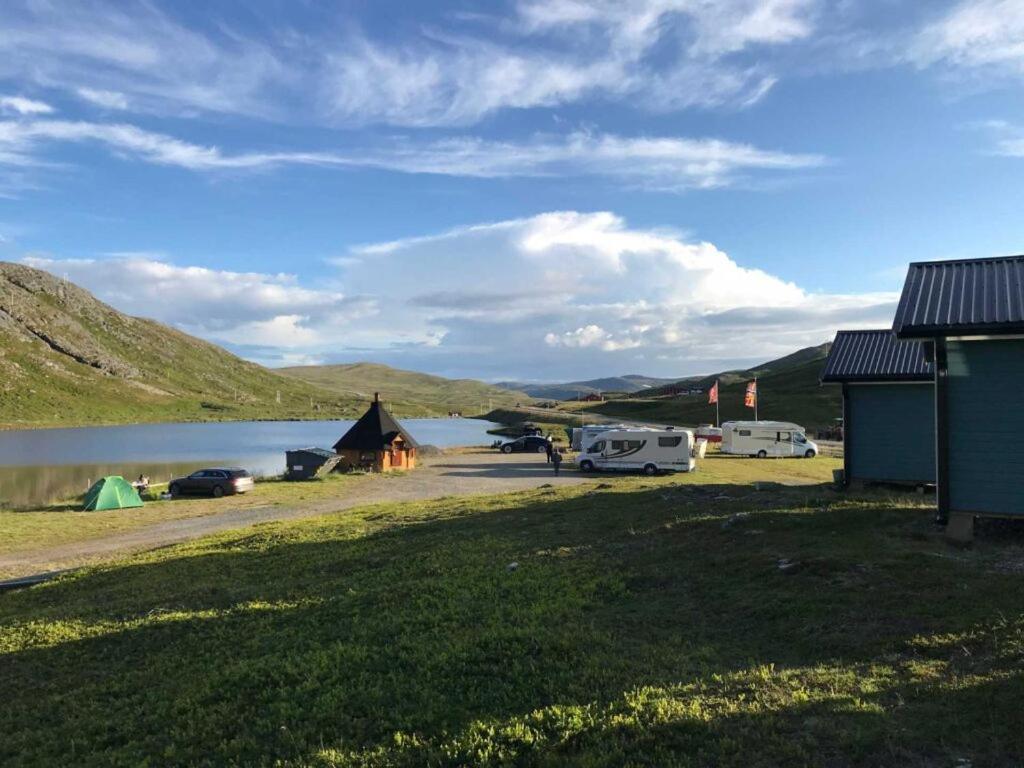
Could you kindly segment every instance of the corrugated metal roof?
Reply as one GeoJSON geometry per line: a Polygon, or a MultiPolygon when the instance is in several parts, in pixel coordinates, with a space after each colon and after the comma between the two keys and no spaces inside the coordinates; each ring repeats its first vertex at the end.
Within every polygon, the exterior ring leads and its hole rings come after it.
{"type": "Polygon", "coordinates": [[[897,310],[893,329],[900,338],[984,333],[995,334],[1024,332],[1024,255],[983,259],[911,263],[897,310]]]}
{"type": "Polygon", "coordinates": [[[899,340],[890,329],[859,331],[839,331],[831,348],[821,376],[821,383],[905,381],[930,381],[933,377],[933,366],[925,361],[922,341],[899,340]]]}

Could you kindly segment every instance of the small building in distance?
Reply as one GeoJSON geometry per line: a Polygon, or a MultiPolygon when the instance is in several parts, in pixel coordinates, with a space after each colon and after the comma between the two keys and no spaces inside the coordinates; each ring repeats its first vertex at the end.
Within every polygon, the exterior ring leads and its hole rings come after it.
{"type": "Polygon", "coordinates": [[[373,402],[364,414],[333,447],[340,458],[340,465],[346,469],[361,469],[379,472],[383,471],[411,469],[415,467],[418,444],[414,439],[387,410],[379,398],[379,393],[375,393],[373,402]]]}
{"type": "Polygon", "coordinates": [[[341,459],[335,452],[320,448],[312,447],[286,451],[286,470],[285,477],[289,480],[304,480],[320,477],[330,472],[337,466],[341,459]]]}
{"type": "Polygon", "coordinates": [[[591,392],[581,398],[581,401],[586,402],[603,402],[604,398],[600,392],[591,392]]]}
{"type": "Polygon", "coordinates": [[[898,338],[925,341],[933,355],[936,407],[936,452],[938,519],[950,523],[949,535],[955,538],[970,538],[974,516],[1024,516],[1024,440],[1024,410],[1021,393],[1024,380],[1024,255],[997,258],[911,263],[892,327],[898,338]]]}
{"type": "Polygon", "coordinates": [[[925,359],[923,345],[917,341],[899,341],[890,329],[859,331],[839,331],[826,360],[820,380],[822,384],[842,385],[844,462],[844,480],[846,484],[853,482],[884,482],[929,485],[935,483],[935,403],[932,365],[925,359]]]}

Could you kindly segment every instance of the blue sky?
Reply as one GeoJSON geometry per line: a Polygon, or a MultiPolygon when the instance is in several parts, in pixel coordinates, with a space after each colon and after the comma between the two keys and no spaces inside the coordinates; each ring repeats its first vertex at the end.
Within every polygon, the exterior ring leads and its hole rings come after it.
{"type": "Polygon", "coordinates": [[[487,3],[288,2],[210,3],[52,2],[11,0],[0,6],[0,256],[66,275],[121,310],[162,320],[267,364],[375,360],[446,375],[545,380],[634,372],[679,376],[765,359],[829,338],[838,327],[887,326],[907,261],[1020,252],[1022,235],[1020,171],[1024,166],[1024,1],[639,0],[630,3],[569,1],[487,3]]]}

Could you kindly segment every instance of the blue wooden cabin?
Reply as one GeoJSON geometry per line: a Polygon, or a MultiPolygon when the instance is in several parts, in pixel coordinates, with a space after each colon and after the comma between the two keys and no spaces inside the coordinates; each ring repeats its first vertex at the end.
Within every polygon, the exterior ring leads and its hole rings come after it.
{"type": "Polygon", "coordinates": [[[847,486],[852,482],[879,482],[922,485],[935,483],[935,403],[932,365],[926,361],[921,342],[898,340],[890,329],[859,331],[840,331],[833,342],[820,379],[823,384],[842,385],[843,403],[844,479],[847,486]]]}

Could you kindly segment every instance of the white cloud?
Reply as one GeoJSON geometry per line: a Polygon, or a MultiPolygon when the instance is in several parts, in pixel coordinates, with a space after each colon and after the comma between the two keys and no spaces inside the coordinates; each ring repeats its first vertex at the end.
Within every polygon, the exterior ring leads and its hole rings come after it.
{"type": "Polygon", "coordinates": [[[52,113],[54,111],[51,106],[43,102],[19,96],[0,96],[0,113],[5,112],[12,112],[21,115],[35,115],[52,113]]]}
{"type": "Polygon", "coordinates": [[[424,173],[485,178],[512,176],[608,176],[666,189],[727,186],[746,174],[807,169],[823,165],[827,160],[820,155],[786,153],[723,140],[670,137],[626,137],[578,132],[563,136],[538,136],[522,142],[489,141],[476,138],[449,139],[421,144],[398,142],[344,152],[313,151],[228,153],[216,146],[203,146],[129,125],[80,121],[40,120],[0,122],[0,163],[30,164],[39,144],[57,142],[95,142],[117,153],[133,156],[147,162],[199,171],[256,169],[285,165],[310,165],[347,168],[368,167],[407,173],[424,173]]]}
{"type": "Polygon", "coordinates": [[[81,99],[106,109],[121,110],[125,110],[129,109],[129,101],[125,94],[119,92],[85,87],[76,88],[76,93],[81,99]]]}
{"type": "Polygon", "coordinates": [[[691,242],[673,231],[632,228],[615,214],[565,211],[453,229],[440,234],[370,245],[356,250],[338,268],[337,280],[314,288],[303,286],[294,277],[180,266],[154,254],[124,254],[103,259],[64,260],[31,258],[26,262],[65,275],[122,310],[175,324],[184,330],[229,344],[263,361],[308,358],[331,360],[375,359],[402,366],[476,376],[558,378],[614,372],[641,371],[668,375],[714,369],[713,361],[770,358],[829,338],[838,327],[885,327],[894,311],[895,294],[820,295],[765,271],[744,266],[708,242],[691,242]]]}

